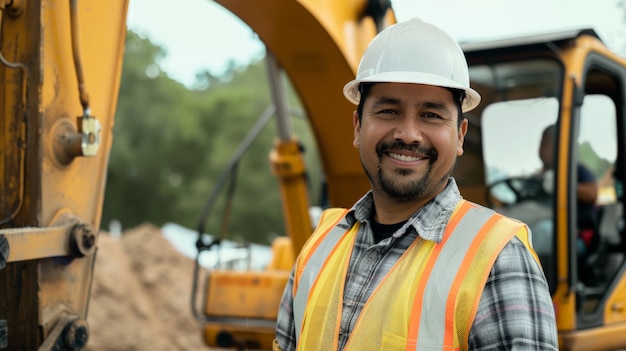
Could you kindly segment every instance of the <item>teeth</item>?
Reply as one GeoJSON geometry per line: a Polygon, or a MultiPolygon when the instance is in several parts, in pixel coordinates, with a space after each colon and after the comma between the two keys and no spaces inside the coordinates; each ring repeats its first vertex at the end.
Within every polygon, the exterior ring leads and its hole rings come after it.
{"type": "Polygon", "coordinates": [[[421,159],[421,158],[413,156],[410,156],[393,153],[389,153],[389,156],[392,158],[402,161],[416,161],[421,159]]]}

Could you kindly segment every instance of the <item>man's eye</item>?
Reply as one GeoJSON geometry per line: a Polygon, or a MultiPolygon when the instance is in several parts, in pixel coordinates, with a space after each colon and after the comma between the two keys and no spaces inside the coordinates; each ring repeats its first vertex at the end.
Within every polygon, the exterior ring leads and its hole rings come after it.
{"type": "Polygon", "coordinates": [[[395,110],[389,109],[383,109],[379,111],[378,114],[391,114],[395,115],[399,113],[395,110]]]}
{"type": "Polygon", "coordinates": [[[426,118],[433,118],[440,119],[441,117],[441,116],[435,113],[427,112],[425,113],[423,113],[422,116],[426,118]]]}

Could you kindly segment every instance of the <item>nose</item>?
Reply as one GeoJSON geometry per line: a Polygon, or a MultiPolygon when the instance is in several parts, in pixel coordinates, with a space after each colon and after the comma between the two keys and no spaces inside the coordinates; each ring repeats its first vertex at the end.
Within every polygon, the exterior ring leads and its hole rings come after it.
{"type": "Polygon", "coordinates": [[[409,116],[402,118],[394,130],[393,135],[393,139],[401,141],[407,144],[418,143],[422,143],[423,139],[423,128],[420,124],[419,118],[411,116],[409,116]]]}

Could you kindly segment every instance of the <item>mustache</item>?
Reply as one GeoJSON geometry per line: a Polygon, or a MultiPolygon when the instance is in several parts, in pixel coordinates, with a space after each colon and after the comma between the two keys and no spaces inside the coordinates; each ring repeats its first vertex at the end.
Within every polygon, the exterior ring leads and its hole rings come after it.
{"type": "Polygon", "coordinates": [[[376,153],[379,158],[381,158],[383,154],[391,150],[404,150],[412,152],[416,152],[424,155],[428,157],[431,164],[437,159],[438,155],[437,151],[434,148],[421,145],[422,144],[407,144],[401,141],[397,140],[390,143],[386,142],[380,142],[376,147],[376,153]]]}

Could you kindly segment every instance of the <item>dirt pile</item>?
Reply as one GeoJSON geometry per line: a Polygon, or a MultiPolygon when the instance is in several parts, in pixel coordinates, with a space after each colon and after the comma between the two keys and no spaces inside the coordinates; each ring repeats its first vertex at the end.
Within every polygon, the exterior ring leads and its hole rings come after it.
{"type": "Polygon", "coordinates": [[[203,344],[201,329],[192,316],[190,305],[191,289],[194,261],[180,254],[162,235],[160,228],[150,225],[143,225],[127,231],[118,239],[104,232],[100,233],[88,320],[90,328],[90,338],[87,350],[93,351],[148,350],[152,351],[169,350],[211,350],[203,344]]]}

